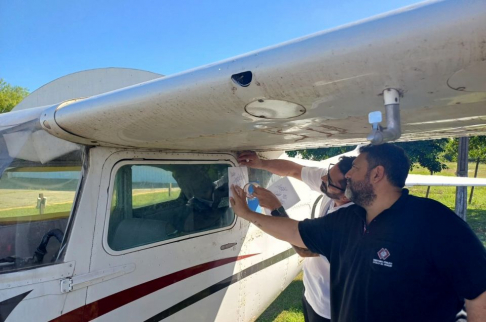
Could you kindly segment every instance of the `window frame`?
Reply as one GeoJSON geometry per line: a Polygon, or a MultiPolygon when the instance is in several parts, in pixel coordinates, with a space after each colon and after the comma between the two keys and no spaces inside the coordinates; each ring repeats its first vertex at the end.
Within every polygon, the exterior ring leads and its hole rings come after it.
{"type": "Polygon", "coordinates": [[[146,165],[177,164],[189,165],[192,164],[219,164],[228,165],[228,167],[234,167],[235,163],[231,161],[228,154],[224,159],[220,158],[216,158],[213,160],[205,158],[198,160],[197,158],[193,158],[185,160],[183,158],[171,159],[142,159],[138,158],[128,159],[122,159],[114,164],[110,172],[109,187],[107,195],[107,200],[103,233],[103,237],[102,241],[104,250],[109,254],[113,256],[118,256],[150,248],[157,247],[207,235],[213,234],[233,229],[235,226],[238,218],[235,213],[232,223],[224,227],[191,233],[186,235],[139,246],[118,251],[111,248],[108,242],[109,225],[111,217],[111,208],[117,172],[124,166],[129,165],[146,165]]]}

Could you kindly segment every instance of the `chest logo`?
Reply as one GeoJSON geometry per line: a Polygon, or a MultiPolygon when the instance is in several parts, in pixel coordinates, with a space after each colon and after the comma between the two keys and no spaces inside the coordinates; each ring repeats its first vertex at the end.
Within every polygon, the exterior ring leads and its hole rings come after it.
{"type": "Polygon", "coordinates": [[[393,263],[387,260],[391,255],[391,254],[387,248],[381,248],[377,253],[379,259],[374,258],[373,260],[373,264],[374,264],[390,268],[393,267],[393,263]]]}
{"type": "Polygon", "coordinates": [[[377,254],[378,254],[378,256],[381,260],[385,260],[390,256],[390,252],[385,248],[383,248],[379,250],[377,254]]]}

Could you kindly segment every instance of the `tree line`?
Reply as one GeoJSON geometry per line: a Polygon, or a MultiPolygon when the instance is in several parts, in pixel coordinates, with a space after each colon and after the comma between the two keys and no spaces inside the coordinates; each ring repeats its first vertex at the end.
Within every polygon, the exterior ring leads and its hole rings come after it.
{"type": "MultiPolygon", "coordinates": [[[[458,149],[458,138],[449,139],[448,137],[444,139],[428,140],[408,142],[397,142],[396,144],[400,146],[405,150],[409,157],[411,162],[411,166],[410,170],[417,166],[425,168],[432,174],[439,172],[447,168],[446,162],[450,162],[457,161],[458,149]]],[[[289,156],[294,157],[298,155],[305,159],[320,161],[334,156],[340,154],[353,150],[355,146],[338,147],[311,149],[291,151],[286,151],[289,156]]],[[[469,141],[469,160],[476,163],[476,174],[479,163],[486,163],[486,136],[472,136],[469,141]]]]}
{"type": "Polygon", "coordinates": [[[0,79],[0,113],[5,113],[10,111],[19,103],[26,97],[27,97],[29,93],[28,89],[18,86],[14,86],[8,83],[1,78],[0,79]]]}

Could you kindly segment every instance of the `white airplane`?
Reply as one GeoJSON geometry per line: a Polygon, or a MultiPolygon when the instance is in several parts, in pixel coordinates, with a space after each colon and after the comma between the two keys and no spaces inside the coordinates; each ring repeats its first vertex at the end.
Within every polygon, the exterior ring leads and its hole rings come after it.
{"type": "MultiPolygon", "coordinates": [[[[56,81],[32,94],[12,112],[0,116],[0,321],[253,321],[299,272],[301,261],[289,245],[262,233],[258,228],[238,219],[228,206],[227,168],[236,166],[235,151],[252,149],[272,158],[284,150],[363,143],[368,135],[372,142],[486,134],[486,1],[460,0],[428,2],[172,76],[162,77],[149,73],[112,69],[83,73],[56,81]],[[383,128],[375,113],[366,121],[369,113],[379,109],[385,99],[388,128],[383,128]]],[[[288,211],[291,217],[300,220],[314,215],[318,195],[309,191],[303,183],[291,181],[302,200],[288,211]]],[[[250,170],[250,179],[266,187],[274,178],[264,171],[250,170]]]]}

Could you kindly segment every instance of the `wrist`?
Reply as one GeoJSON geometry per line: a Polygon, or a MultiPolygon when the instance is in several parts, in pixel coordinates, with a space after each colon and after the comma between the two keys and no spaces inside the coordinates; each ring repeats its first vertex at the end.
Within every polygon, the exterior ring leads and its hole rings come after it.
{"type": "Polygon", "coordinates": [[[239,216],[244,218],[246,219],[250,217],[251,215],[251,211],[247,209],[244,210],[244,212],[243,210],[239,216]]]}
{"type": "Polygon", "coordinates": [[[281,204],[280,206],[272,210],[271,213],[272,216],[281,217],[288,217],[288,216],[283,206],[281,204]]]}
{"type": "Polygon", "coordinates": [[[256,169],[257,168],[261,170],[267,170],[268,172],[268,161],[271,161],[269,160],[263,160],[261,158],[259,164],[256,165],[256,169]]]}

